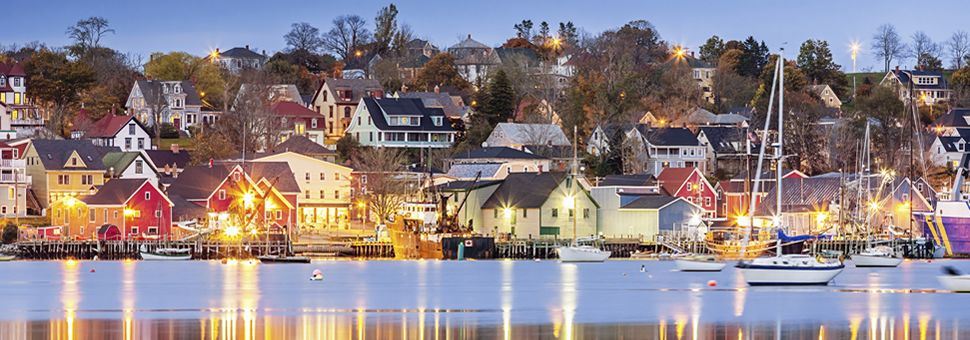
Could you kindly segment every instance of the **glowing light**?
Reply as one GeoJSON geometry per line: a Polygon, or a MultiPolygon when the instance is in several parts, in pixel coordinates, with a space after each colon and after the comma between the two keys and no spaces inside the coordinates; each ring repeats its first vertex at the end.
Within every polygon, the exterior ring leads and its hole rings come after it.
{"type": "Polygon", "coordinates": [[[677,61],[681,61],[685,59],[687,52],[686,48],[682,46],[679,45],[674,48],[673,52],[673,56],[677,61]]]}
{"type": "Polygon", "coordinates": [[[851,58],[853,61],[857,59],[857,55],[861,49],[861,45],[856,41],[854,41],[850,43],[850,48],[851,58]]]}
{"type": "Polygon", "coordinates": [[[826,223],[824,222],[828,219],[829,215],[827,212],[823,211],[819,211],[816,215],[816,223],[820,225],[826,223]]]}
{"type": "Polygon", "coordinates": [[[243,195],[242,199],[245,207],[249,208],[253,207],[254,197],[253,193],[249,192],[248,192],[243,195]]]}
{"type": "Polygon", "coordinates": [[[272,210],[276,208],[276,204],[273,201],[267,200],[264,205],[266,210],[272,210]]]}
{"type": "Polygon", "coordinates": [[[743,216],[737,216],[736,218],[736,222],[739,226],[746,227],[751,227],[752,225],[752,221],[750,217],[745,215],[743,216]]]}
{"type": "Polygon", "coordinates": [[[563,202],[563,207],[566,209],[573,209],[575,206],[575,199],[572,195],[568,195],[564,197],[563,202]]]}
{"type": "Polygon", "coordinates": [[[357,204],[358,208],[363,209],[366,207],[366,203],[362,200],[359,200],[357,204]]]}
{"type": "Polygon", "coordinates": [[[77,200],[73,197],[67,197],[64,202],[65,206],[69,207],[73,207],[77,202],[77,200]]]}
{"type": "Polygon", "coordinates": [[[240,231],[239,227],[235,226],[228,226],[224,231],[225,236],[232,238],[239,236],[240,232],[240,231]]]}
{"type": "Polygon", "coordinates": [[[701,216],[698,214],[693,214],[690,218],[688,222],[689,225],[695,226],[700,225],[701,221],[701,216]]]}
{"type": "Polygon", "coordinates": [[[76,260],[72,259],[69,259],[64,263],[68,266],[76,266],[78,262],[76,260]]]}
{"type": "Polygon", "coordinates": [[[252,236],[256,236],[258,234],[258,230],[254,228],[249,231],[249,232],[252,236]]]}
{"type": "Polygon", "coordinates": [[[229,214],[225,212],[223,212],[218,214],[218,218],[221,222],[222,221],[228,220],[229,214]]]}
{"type": "Polygon", "coordinates": [[[357,57],[361,57],[363,54],[363,52],[359,50],[356,50],[354,53],[355,56],[357,57]]]}
{"type": "Polygon", "coordinates": [[[909,202],[904,202],[897,205],[897,211],[902,212],[907,212],[910,210],[910,206],[911,207],[909,202]]]}
{"type": "Polygon", "coordinates": [[[123,211],[123,215],[126,217],[134,217],[137,213],[138,211],[133,209],[125,208],[123,211]]]}
{"type": "Polygon", "coordinates": [[[513,215],[513,209],[508,207],[504,208],[504,217],[507,219],[511,219],[513,215]]]}
{"type": "Polygon", "coordinates": [[[211,50],[209,54],[210,60],[212,60],[214,61],[218,59],[220,54],[218,50],[211,50]]]}
{"type": "Polygon", "coordinates": [[[868,205],[871,210],[877,210],[879,209],[879,205],[877,201],[873,200],[871,201],[870,201],[868,205]]]}

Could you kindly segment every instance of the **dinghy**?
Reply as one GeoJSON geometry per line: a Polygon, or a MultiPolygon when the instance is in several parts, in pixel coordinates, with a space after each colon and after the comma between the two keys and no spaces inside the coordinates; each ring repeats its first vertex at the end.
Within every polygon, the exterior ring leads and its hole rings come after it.
{"type": "Polygon", "coordinates": [[[963,273],[951,266],[943,266],[943,272],[947,275],[938,276],[939,282],[947,289],[956,292],[970,292],[970,275],[963,273]]]}
{"type": "Polygon", "coordinates": [[[891,247],[885,246],[875,246],[867,249],[859,253],[851,256],[851,259],[854,263],[856,267],[897,267],[903,260],[902,258],[895,256],[895,252],[891,247]]]}
{"type": "Polygon", "coordinates": [[[258,256],[257,259],[262,263],[310,263],[311,259],[307,257],[301,256],[291,256],[269,255],[262,256],[258,256]]]}
{"type": "Polygon", "coordinates": [[[707,255],[699,255],[697,256],[687,257],[675,260],[675,264],[679,271],[690,272],[714,272],[721,271],[726,266],[725,262],[718,260],[715,256],[707,255]]]}
{"type": "Polygon", "coordinates": [[[154,251],[148,251],[146,247],[143,244],[140,248],[140,255],[143,260],[156,261],[179,261],[190,260],[192,256],[189,249],[163,248],[158,248],[154,251]]]}

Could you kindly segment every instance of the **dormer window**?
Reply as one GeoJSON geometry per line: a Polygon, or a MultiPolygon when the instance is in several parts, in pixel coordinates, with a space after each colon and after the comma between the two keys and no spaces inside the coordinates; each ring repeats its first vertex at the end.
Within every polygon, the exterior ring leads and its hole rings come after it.
{"type": "Polygon", "coordinates": [[[435,126],[442,126],[443,122],[443,117],[432,117],[433,122],[435,126]]]}
{"type": "Polygon", "coordinates": [[[0,86],[4,86],[6,83],[6,77],[4,76],[0,76],[0,86]]]}
{"type": "Polygon", "coordinates": [[[181,93],[181,86],[179,85],[175,85],[174,88],[174,93],[179,94],[177,93],[181,93]]]}

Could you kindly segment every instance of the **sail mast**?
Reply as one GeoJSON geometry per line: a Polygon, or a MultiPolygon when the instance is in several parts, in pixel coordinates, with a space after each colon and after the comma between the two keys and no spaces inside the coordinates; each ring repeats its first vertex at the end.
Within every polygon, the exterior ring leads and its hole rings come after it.
{"type": "Polygon", "coordinates": [[[783,192],[782,183],[783,170],[784,152],[783,146],[784,124],[784,57],[783,48],[779,54],[778,62],[779,76],[780,81],[779,83],[778,122],[778,134],[777,138],[778,144],[776,155],[776,210],[775,215],[780,228],[780,223],[782,208],[782,196],[783,192]]]}
{"type": "MultiPolygon", "coordinates": [[[[744,231],[741,246],[740,256],[744,256],[750,236],[756,205],[755,205],[757,196],[760,191],[761,181],[761,170],[764,161],[766,149],[769,139],[769,129],[771,125],[772,108],[774,104],[775,95],[776,93],[775,89],[779,80],[778,75],[779,70],[776,65],[773,76],[771,91],[769,98],[769,104],[766,110],[765,123],[763,127],[763,131],[761,140],[761,144],[759,148],[759,153],[753,188],[750,193],[750,197],[748,203],[747,222],[744,231]]],[[[747,169],[750,174],[751,169],[747,169]]]]}

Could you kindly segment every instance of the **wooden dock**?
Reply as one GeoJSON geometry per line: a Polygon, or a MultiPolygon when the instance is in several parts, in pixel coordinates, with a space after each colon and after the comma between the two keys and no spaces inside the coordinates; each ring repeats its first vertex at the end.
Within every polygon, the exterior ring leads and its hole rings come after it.
{"type": "Polygon", "coordinates": [[[203,241],[161,241],[139,240],[134,241],[40,241],[20,242],[14,245],[14,251],[19,258],[44,260],[61,259],[98,259],[105,260],[140,259],[140,249],[143,245],[149,252],[159,248],[189,249],[193,259],[251,258],[262,255],[281,254],[292,254],[290,242],[238,242],[230,243],[203,241]]]}

